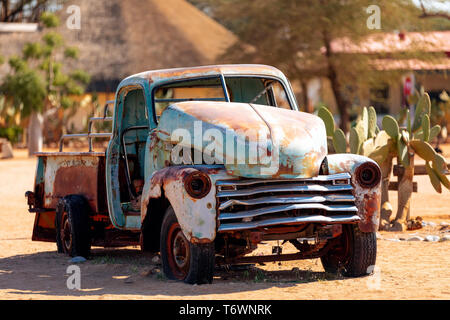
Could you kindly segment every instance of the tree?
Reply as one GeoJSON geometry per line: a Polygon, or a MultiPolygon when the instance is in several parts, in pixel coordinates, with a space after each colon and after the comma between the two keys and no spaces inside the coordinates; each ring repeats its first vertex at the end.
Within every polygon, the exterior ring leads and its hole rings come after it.
{"type": "Polygon", "coordinates": [[[445,0],[443,1],[439,1],[435,0],[431,1],[427,0],[426,1],[422,0],[420,0],[420,5],[422,12],[423,13],[419,16],[422,18],[443,18],[449,20],[450,20],[450,14],[447,12],[442,11],[438,9],[432,9],[430,10],[425,7],[432,7],[440,4],[444,5],[445,0]]]}
{"type": "Polygon", "coordinates": [[[22,57],[10,57],[9,62],[11,73],[7,75],[1,88],[2,92],[6,95],[9,100],[21,113],[21,118],[29,118],[28,125],[28,148],[30,156],[37,152],[41,151],[43,142],[43,123],[45,115],[58,108],[66,109],[75,105],[71,97],[75,95],[81,95],[90,79],[86,72],[79,70],[73,70],[66,74],[64,63],[71,59],[78,59],[78,49],[66,46],[60,34],[52,30],[59,25],[59,19],[51,13],[42,13],[41,21],[45,28],[50,31],[44,33],[40,42],[28,43],[23,47],[22,57]]]}
{"type": "MultiPolygon", "coordinates": [[[[419,30],[428,25],[419,17],[420,9],[407,0],[382,0],[374,2],[370,0],[284,0],[280,1],[272,0],[245,1],[240,0],[203,0],[209,4],[208,10],[213,16],[238,35],[241,42],[230,48],[224,56],[231,62],[248,62],[265,63],[278,66],[292,79],[297,80],[304,84],[309,78],[324,77],[328,79],[340,114],[340,127],[346,132],[349,127],[349,110],[355,97],[359,94],[359,90],[379,82],[393,80],[399,78],[400,72],[383,72],[382,77],[373,68],[373,56],[356,52],[349,54],[345,54],[335,49],[336,40],[359,45],[370,35],[395,30],[419,30]],[[380,9],[380,29],[370,21],[376,17],[377,11],[367,10],[375,4],[380,9]]],[[[403,52],[399,54],[403,59],[408,56],[403,52]]],[[[381,53],[377,58],[384,57],[381,53]]],[[[413,56],[418,54],[414,51],[413,56]]]]}
{"type": "Polygon", "coordinates": [[[0,22],[21,22],[25,21],[30,22],[38,22],[40,16],[42,12],[53,6],[54,7],[65,1],[63,0],[0,0],[0,22]]]}

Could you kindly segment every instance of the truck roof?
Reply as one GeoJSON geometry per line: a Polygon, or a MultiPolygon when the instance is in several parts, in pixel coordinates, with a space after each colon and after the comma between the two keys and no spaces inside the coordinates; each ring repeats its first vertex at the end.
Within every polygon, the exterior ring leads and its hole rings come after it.
{"type": "Polygon", "coordinates": [[[142,72],[131,76],[125,79],[124,81],[134,78],[147,79],[150,83],[157,82],[161,80],[179,79],[203,76],[216,75],[251,75],[270,76],[285,79],[284,74],[278,69],[274,67],[266,65],[250,64],[228,64],[224,65],[216,65],[192,67],[165,69],[142,72]]]}

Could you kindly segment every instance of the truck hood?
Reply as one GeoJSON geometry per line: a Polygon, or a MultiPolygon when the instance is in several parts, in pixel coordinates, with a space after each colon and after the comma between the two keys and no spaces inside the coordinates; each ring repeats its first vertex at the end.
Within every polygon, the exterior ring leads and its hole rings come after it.
{"type": "Polygon", "coordinates": [[[309,178],[319,174],[320,166],[327,153],[327,142],[325,126],[321,119],[311,114],[268,106],[240,103],[212,102],[201,102],[193,101],[173,104],[164,111],[160,118],[156,133],[160,140],[172,143],[172,151],[178,151],[182,147],[193,151],[193,164],[223,164],[230,175],[253,178],[309,178]],[[178,149],[174,149],[177,144],[178,149]]]}

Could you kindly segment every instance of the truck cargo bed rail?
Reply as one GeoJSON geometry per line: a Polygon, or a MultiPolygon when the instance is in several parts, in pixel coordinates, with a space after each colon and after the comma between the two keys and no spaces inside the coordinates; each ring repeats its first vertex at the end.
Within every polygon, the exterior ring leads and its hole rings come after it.
{"type": "Polygon", "coordinates": [[[110,104],[114,104],[115,101],[107,101],[104,108],[104,117],[94,117],[90,118],[88,128],[88,133],[74,134],[67,134],[63,135],[60,139],[59,146],[59,152],[63,152],[64,140],[71,139],[84,138],[88,138],[89,148],[89,152],[93,152],[93,148],[92,139],[95,138],[112,138],[112,133],[105,132],[101,133],[92,133],[93,122],[112,122],[114,117],[107,117],[108,105],[110,104]]]}

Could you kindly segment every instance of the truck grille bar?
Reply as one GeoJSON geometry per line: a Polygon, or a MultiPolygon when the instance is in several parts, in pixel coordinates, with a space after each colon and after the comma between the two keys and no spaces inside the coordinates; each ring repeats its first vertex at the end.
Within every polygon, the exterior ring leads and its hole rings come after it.
{"type": "Polygon", "coordinates": [[[360,216],[354,215],[330,216],[315,215],[311,216],[307,216],[275,219],[270,219],[252,222],[238,223],[231,223],[222,225],[219,227],[219,231],[232,231],[241,230],[252,229],[260,227],[265,227],[279,225],[285,225],[307,223],[323,223],[327,224],[348,223],[356,222],[361,220],[360,216]]]}
{"type": "Polygon", "coordinates": [[[282,225],[310,223],[324,223],[328,224],[339,223],[353,223],[360,220],[353,193],[353,188],[350,182],[351,176],[348,172],[334,175],[323,175],[307,179],[275,179],[271,180],[257,179],[224,180],[216,182],[218,208],[220,225],[218,231],[230,231],[282,225]]]}
{"type": "Polygon", "coordinates": [[[284,204],[289,203],[310,203],[333,202],[351,202],[355,200],[354,195],[327,195],[323,196],[319,195],[315,195],[311,196],[295,196],[291,197],[281,196],[267,197],[255,199],[244,200],[234,199],[226,201],[221,203],[218,210],[223,210],[231,206],[240,204],[249,206],[259,204],[267,204],[280,203],[284,204]]]}
{"type": "Polygon", "coordinates": [[[283,212],[298,209],[321,209],[327,211],[355,212],[357,212],[357,207],[350,205],[341,205],[337,206],[318,204],[292,204],[290,205],[274,206],[253,210],[245,211],[234,213],[222,213],[219,217],[220,220],[226,220],[240,218],[245,218],[254,217],[266,214],[278,212],[283,212]]]}
{"type": "Polygon", "coordinates": [[[324,192],[339,191],[352,190],[352,187],[349,185],[326,186],[317,184],[311,185],[289,185],[285,185],[271,186],[270,187],[264,186],[262,187],[252,188],[245,190],[222,191],[217,193],[217,197],[247,196],[261,193],[274,192],[292,192],[311,191],[324,192]]]}

